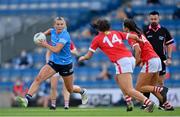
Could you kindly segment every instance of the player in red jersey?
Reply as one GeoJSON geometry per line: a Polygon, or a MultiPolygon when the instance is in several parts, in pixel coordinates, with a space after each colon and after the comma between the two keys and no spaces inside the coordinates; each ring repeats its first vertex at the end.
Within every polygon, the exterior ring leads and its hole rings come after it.
{"type": "MultiPolygon", "coordinates": [[[[152,46],[146,38],[142,33],[140,29],[137,26],[134,21],[130,19],[126,19],[124,22],[123,30],[132,34],[136,34],[143,42],[138,42],[132,39],[130,39],[128,40],[129,44],[133,47],[135,51],[136,65],[141,64],[142,68],[137,80],[136,89],[137,90],[143,93],[150,92],[154,94],[159,100],[162,106],[163,105],[167,105],[167,96],[168,88],[167,88],[163,86],[156,86],[158,81],[159,76],[159,72],[160,72],[162,68],[161,65],[161,61],[159,57],[154,50],[152,46]]],[[[173,108],[169,103],[167,107],[168,108],[173,108]]]]}
{"type": "Polygon", "coordinates": [[[88,52],[83,56],[82,55],[79,59],[79,61],[82,61],[90,59],[97,48],[100,48],[109,58],[112,63],[114,63],[116,70],[116,72],[117,82],[122,91],[126,94],[138,100],[148,106],[144,109],[148,112],[153,112],[155,106],[154,102],[153,102],[144,96],[138,91],[133,88],[132,81],[132,77],[131,75],[135,66],[135,60],[131,53],[125,46],[123,42],[124,39],[132,38],[138,41],[141,41],[138,37],[137,35],[127,33],[123,33],[118,31],[110,31],[110,25],[108,21],[104,19],[99,19],[97,22],[97,28],[99,32],[99,33],[93,40],[90,47],[88,52]]]}

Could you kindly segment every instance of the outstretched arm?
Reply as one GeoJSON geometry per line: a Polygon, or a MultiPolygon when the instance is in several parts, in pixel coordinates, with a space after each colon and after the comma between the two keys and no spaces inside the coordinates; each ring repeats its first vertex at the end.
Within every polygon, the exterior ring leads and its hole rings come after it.
{"type": "Polygon", "coordinates": [[[78,61],[80,62],[86,60],[90,59],[93,55],[93,52],[92,51],[88,51],[85,55],[80,57],[78,61]]]}
{"type": "Polygon", "coordinates": [[[138,36],[134,34],[129,34],[128,32],[127,36],[128,40],[130,38],[135,40],[139,42],[143,42],[138,36]]]}
{"type": "Polygon", "coordinates": [[[71,50],[71,54],[73,54],[75,56],[79,56],[79,51],[78,53],[77,49],[73,49],[75,50],[71,50]]]}

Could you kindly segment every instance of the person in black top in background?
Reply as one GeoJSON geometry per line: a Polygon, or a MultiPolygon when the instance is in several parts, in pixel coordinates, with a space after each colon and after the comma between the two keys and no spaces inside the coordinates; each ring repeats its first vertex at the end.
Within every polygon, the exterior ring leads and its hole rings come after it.
{"type": "MultiPolygon", "coordinates": [[[[149,20],[150,24],[146,26],[145,26],[143,30],[144,34],[153,47],[156,53],[157,53],[161,60],[162,66],[162,71],[160,71],[159,75],[160,77],[158,81],[158,85],[163,86],[164,84],[165,77],[166,71],[166,66],[170,65],[172,62],[172,52],[174,40],[167,29],[159,24],[159,19],[160,21],[159,14],[157,11],[153,11],[149,13],[149,20]]],[[[169,110],[174,110],[174,108],[169,103],[163,104],[160,103],[160,108],[158,109],[169,110]]],[[[147,97],[149,97],[150,94],[148,92],[147,94],[143,94],[147,97]]]]}

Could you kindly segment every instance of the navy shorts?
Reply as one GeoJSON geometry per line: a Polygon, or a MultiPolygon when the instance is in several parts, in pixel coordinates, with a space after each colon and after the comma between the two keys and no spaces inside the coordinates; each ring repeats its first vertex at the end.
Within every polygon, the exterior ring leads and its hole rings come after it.
{"type": "Polygon", "coordinates": [[[73,74],[74,70],[73,72],[73,67],[72,63],[71,63],[67,65],[63,65],[55,64],[54,62],[50,61],[48,63],[49,67],[50,66],[58,73],[62,76],[68,76],[72,74],[73,74]]]}

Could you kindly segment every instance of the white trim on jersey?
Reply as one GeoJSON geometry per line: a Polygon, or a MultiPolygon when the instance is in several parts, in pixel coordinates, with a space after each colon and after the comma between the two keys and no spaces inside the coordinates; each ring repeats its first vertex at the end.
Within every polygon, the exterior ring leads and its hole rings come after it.
{"type": "Polygon", "coordinates": [[[90,48],[89,49],[90,51],[95,52],[96,52],[94,49],[90,48]]]}
{"type": "Polygon", "coordinates": [[[138,45],[140,44],[136,43],[132,45],[133,50],[136,45],[140,46],[138,45]]]}
{"type": "Polygon", "coordinates": [[[173,39],[170,40],[165,43],[167,44],[171,42],[175,40],[173,39]]]}
{"type": "Polygon", "coordinates": [[[127,33],[126,38],[126,40],[128,40],[130,33],[127,33]]]}

